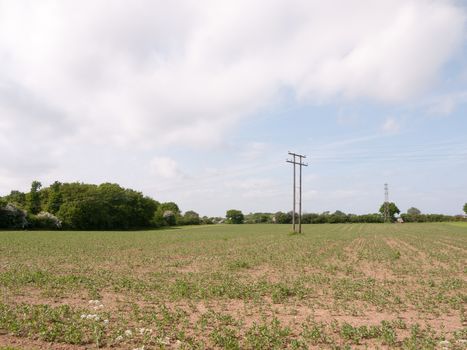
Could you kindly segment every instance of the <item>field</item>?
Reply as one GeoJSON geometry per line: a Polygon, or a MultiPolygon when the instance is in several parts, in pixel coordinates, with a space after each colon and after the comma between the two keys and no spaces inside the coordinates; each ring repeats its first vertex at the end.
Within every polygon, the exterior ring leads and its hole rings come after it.
{"type": "Polygon", "coordinates": [[[290,227],[283,225],[221,225],[134,232],[0,232],[0,349],[91,349],[95,348],[130,349],[250,349],[376,349],[396,348],[409,349],[467,349],[467,279],[467,225],[435,224],[350,224],[346,225],[306,225],[303,234],[289,234],[290,227]]]}

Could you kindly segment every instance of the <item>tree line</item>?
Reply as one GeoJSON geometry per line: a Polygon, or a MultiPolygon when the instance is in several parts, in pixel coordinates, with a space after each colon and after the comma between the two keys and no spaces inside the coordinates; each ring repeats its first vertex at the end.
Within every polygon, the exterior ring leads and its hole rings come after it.
{"type": "MultiPolygon", "coordinates": [[[[175,202],[161,203],[137,191],[124,188],[117,184],[105,183],[99,185],[80,183],[62,183],[57,181],[47,187],[43,187],[39,181],[33,181],[29,192],[11,191],[9,195],[0,198],[0,229],[60,229],[85,230],[121,230],[155,228],[166,226],[225,223],[238,224],[247,223],[252,224],[259,223],[292,224],[293,212],[259,213],[251,213],[244,215],[241,210],[231,209],[226,212],[225,218],[216,217],[212,218],[202,217],[192,209],[183,213],[175,202]]],[[[380,205],[379,212],[364,215],[348,214],[341,211],[303,214],[301,220],[303,224],[348,223],[384,223],[384,212],[387,207],[390,221],[394,222],[400,211],[394,202],[380,205]]],[[[452,216],[440,214],[422,214],[420,210],[412,207],[397,219],[406,222],[427,222],[460,221],[465,219],[461,216],[452,216]]],[[[467,215],[467,202],[463,208],[467,215]]]]}
{"type": "Polygon", "coordinates": [[[9,195],[0,198],[0,228],[15,229],[53,229],[94,230],[120,230],[154,228],[165,226],[206,224],[213,223],[213,220],[206,217],[202,218],[195,211],[188,211],[183,214],[176,203],[172,202],[161,203],[137,191],[124,188],[117,184],[105,183],[99,185],[80,183],[61,183],[57,181],[48,187],[43,187],[39,181],[32,181],[30,192],[11,191],[9,195]]]}
{"type": "MultiPolygon", "coordinates": [[[[308,213],[302,214],[301,221],[304,224],[323,224],[346,223],[384,223],[385,202],[379,207],[379,212],[361,215],[351,214],[347,214],[338,210],[332,213],[328,211],[321,213],[308,213]]],[[[389,216],[389,221],[394,222],[398,220],[401,222],[436,222],[459,221],[465,221],[464,217],[460,215],[453,216],[441,214],[422,214],[420,210],[413,207],[407,210],[407,213],[401,213],[395,203],[389,202],[387,207],[389,216]],[[399,219],[395,216],[400,214],[399,219]]],[[[259,212],[255,213],[251,213],[244,215],[240,210],[230,210],[226,212],[227,223],[240,223],[255,224],[260,223],[283,224],[291,224],[293,219],[293,212],[263,213],[259,212]]],[[[467,215],[467,202],[463,209],[467,215]]],[[[296,214],[295,221],[298,222],[298,214],[296,214]]]]}

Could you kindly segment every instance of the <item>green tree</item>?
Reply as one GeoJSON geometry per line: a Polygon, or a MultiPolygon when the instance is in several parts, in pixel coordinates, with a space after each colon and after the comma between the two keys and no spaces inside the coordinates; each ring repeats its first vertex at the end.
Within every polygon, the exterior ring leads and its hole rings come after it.
{"type": "Polygon", "coordinates": [[[412,215],[420,215],[421,213],[422,212],[418,209],[414,207],[412,207],[407,210],[407,214],[412,215]]]}
{"type": "Polygon", "coordinates": [[[243,224],[244,222],[244,217],[243,213],[239,210],[233,209],[231,209],[226,212],[226,218],[229,223],[234,224],[243,224]]]}
{"type": "Polygon", "coordinates": [[[183,216],[183,224],[186,225],[199,225],[200,223],[200,219],[199,214],[194,211],[187,211],[183,216]]]}
{"type": "MultiPolygon", "coordinates": [[[[390,202],[386,204],[388,205],[389,216],[390,220],[393,221],[395,220],[395,215],[400,213],[400,211],[394,202],[390,202]]],[[[384,215],[386,203],[383,203],[380,208],[379,212],[383,215],[384,215]]]]}
{"type": "Polygon", "coordinates": [[[61,184],[60,189],[62,203],[56,215],[62,221],[64,226],[73,229],[125,229],[149,227],[153,224],[154,214],[159,204],[152,199],[130,189],[124,189],[117,184],[105,183],[98,186],[76,183],[70,184],[61,184]]]}
{"type": "Polygon", "coordinates": [[[302,215],[302,223],[305,224],[311,224],[322,223],[320,219],[322,219],[321,218],[320,214],[314,213],[306,213],[302,215]]]}
{"type": "MultiPolygon", "coordinates": [[[[182,219],[181,212],[177,204],[173,202],[165,202],[160,204],[157,215],[154,217],[164,226],[174,226],[181,223],[182,219]],[[162,221],[158,220],[162,217],[162,221]]],[[[162,226],[158,224],[157,226],[162,226]]]]}
{"type": "Polygon", "coordinates": [[[154,212],[154,213],[153,217],[151,221],[151,226],[154,227],[158,228],[159,227],[165,226],[166,223],[165,222],[163,217],[163,213],[161,212],[159,208],[154,212]]]}
{"type": "Polygon", "coordinates": [[[327,222],[330,223],[344,223],[348,221],[347,215],[343,212],[339,210],[336,210],[333,214],[327,215],[327,222]]]}
{"type": "Polygon", "coordinates": [[[256,213],[252,213],[245,215],[245,223],[271,223],[274,215],[270,213],[263,213],[260,212],[256,213]]]}
{"type": "Polygon", "coordinates": [[[12,204],[16,207],[25,209],[26,205],[26,197],[25,193],[16,190],[12,190],[9,195],[5,197],[6,202],[12,204]]]}
{"type": "Polygon", "coordinates": [[[214,222],[213,218],[210,218],[206,216],[204,216],[200,219],[200,223],[204,225],[209,225],[214,223],[214,222]]]}
{"type": "Polygon", "coordinates": [[[173,202],[164,202],[166,203],[161,203],[161,205],[160,206],[162,211],[171,211],[176,215],[180,215],[180,210],[177,204],[173,202]]]}
{"type": "Polygon", "coordinates": [[[164,210],[162,216],[164,220],[166,226],[173,226],[177,225],[177,218],[174,212],[170,210],[164,210]]]}
{"type": "Polygon", "coordinates": [[[467,204],[466,202],[463,208],[464,211],[467,215],[467,204]]]}
{"type": "Polygon", "coordinates": [[[31,189],[29,193],[28,193],[26,197],[27,201],[27,208],[28,212],[32,214],[36,214],[40,212],[41,210],[41,200],[39,191],[42,185],[39,181],[33,181],[31,185],[31,189]]]}
{"type": "MultiPolygon", "coordinates": [[[[276,212],[273,217],[274,217],[273,222],[277,224],[291,224],[293,220],[293,214],[291,211],[287,213],[281,212],[276,212]]],[[[295,219],[297,223],[298,221],[298,215],[296,212],[295,219]]]]}
{"type": "Polygon", "coordinates": [[[0,228],[15,229],[19,229],[27,227],[26,213],[24,210],[20,209],[0,198],[0,228]]]}
{"type": "Polygon", "coordinates": [[[60,182],[56,181],[49,187],[47,206],[47,212],[54,214],[58,212],[62,203],[63,200],[62,195],[60,190],[61,184],[60,182]]]}

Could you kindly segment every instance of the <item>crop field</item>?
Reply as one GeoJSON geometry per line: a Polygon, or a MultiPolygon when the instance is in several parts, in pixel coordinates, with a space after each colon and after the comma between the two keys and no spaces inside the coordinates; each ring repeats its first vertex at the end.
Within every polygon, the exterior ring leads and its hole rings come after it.
{"type": "Polygon", "coordinates": [[[217,225],[134,232],[0,232],[0,350],[33,349],[285,349],[467,349],[467,225],[439,224],[343,224],[339,225],[305,225],[303,234],[291,234],[289,225],[217,225]]]}

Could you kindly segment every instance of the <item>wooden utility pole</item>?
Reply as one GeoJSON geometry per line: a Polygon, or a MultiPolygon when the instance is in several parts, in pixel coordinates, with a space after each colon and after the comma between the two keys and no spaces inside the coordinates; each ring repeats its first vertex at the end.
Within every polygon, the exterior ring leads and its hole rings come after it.
{"type": "Polygon", "coordinates": [[[297,190],[296,185],[296,165],[299,165],[299,204],[298,227],[298,232],[301,233],[301,226],[302,204],[302,166],[309,166],[301,161],[307,156],[289,152],[287,153],[292,156],[293,156],[293,160],[286,160],[286,162],[293,164],[293,207],[292,220],[293,232],[297,232],[296,229],[295,217],[296,213],[296,194],[297,190]],[[296,161],[298,156],[298,162],[296,161]]]}
{"type": "MultiPolygon", "coordinates": [[[[297,155],[293,154],[293,215],[292,220],[293,232],[296,232],[295,216],[296,208],[296,156],[297,155]]],[[[291,154],[290,151],[289,154],[291,154]]]]}

